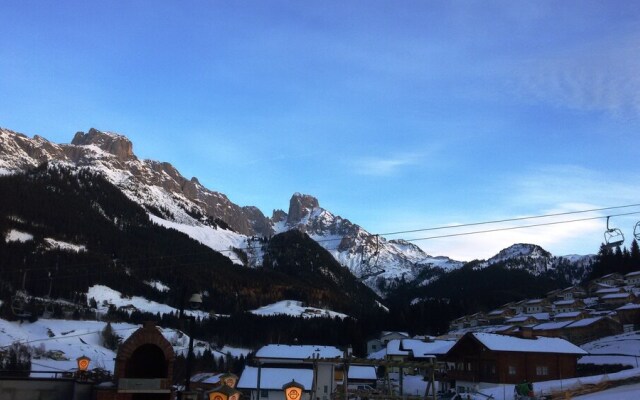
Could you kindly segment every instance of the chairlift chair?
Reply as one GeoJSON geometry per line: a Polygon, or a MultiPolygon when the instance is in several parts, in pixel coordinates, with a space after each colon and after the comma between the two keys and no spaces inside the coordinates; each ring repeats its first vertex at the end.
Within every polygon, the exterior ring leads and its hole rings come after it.
{"type": "Polygon", "coordinates": [[[636,240],[640,241],[640,221],[639,221],[635,224],[634,229],[634,236],[636,240]]]}
{"type": "Polygon", "coordinates": [[[624,243],[624,236],[621,230],[617,228],[609,228],[609,216],[607,216],[607,229],[604,233],[605,244],[604,244],[606,248],[612,249],[618,247],[624,243]]]}

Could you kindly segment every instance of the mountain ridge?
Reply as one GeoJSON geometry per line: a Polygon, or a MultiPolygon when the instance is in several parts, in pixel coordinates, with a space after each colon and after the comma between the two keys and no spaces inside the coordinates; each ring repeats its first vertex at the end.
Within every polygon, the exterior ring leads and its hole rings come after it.
{"type": "MultiPolygon", "coordinates": [[[[353,274],[381,294],[378,288],[388,282],[412,280],[424,274],[425,269],[450,270],[459,268],[465,263],[443,256],[433,257],[414,244],[400,239],[390,240],[368,232],[360,226],[321,207],[317,197],[295,192],[290,199],[288,211],[274,210],[270,218],[255,206],[237,206],[225,194],[205,188],[195,176],[187,180],[171,163],[138,159],[133,150],[133,143],[125,135],[91,129],[86,133],[77,131],[70,144],[55,144],[38,135],[31,139],[23,134],[0,128],[0,172],[24,171],[46,162],[59,163],[88,168],[102,174],[129,198],[140,204],[152,215],[158,218],[157,223],[179,230],[215,250],[223,251],[231,246],[237,251],[254,254],[237,257],[227,251],[233,263],[243,263],[242,258],[247,258],[246,264],[256,268],[262,265],[262,250],[254,244],[254,238],[266,238],[293,229],[304,232],[331,253],[336,260],[350,269],[353,274]]],[[[514,260],[511,267],[518,268],[518,262],[535,259],[536,266],[531,273],[541,273],[549,269],[549,253],[538,247],[534,253],[533,248],[516,250],[512,245],[484,263],[477,264],[478,269],[499,261],[509,253],[514,260]]]]}

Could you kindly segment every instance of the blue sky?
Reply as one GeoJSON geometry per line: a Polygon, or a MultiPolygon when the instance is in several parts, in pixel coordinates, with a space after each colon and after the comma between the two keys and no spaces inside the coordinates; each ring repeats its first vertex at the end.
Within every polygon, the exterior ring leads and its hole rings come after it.
{"type": "MultiPolygon", "coordinates": [[[[170,162],[187,177],[197,176],[206,187],[223,192],[239,205],[254,205],[270,216],[272,209],[286,209],[294,191],[315,195],[322,206],[376,233],[640,203],[640,2],[583,1],[441,1],[225,1],[4,1],[0,3],[0,126],[31,135],[39,134],[56,143],[68,143],[75,132],[93,127],[128,135],[139,157],[170,162]]],[[[605,227],[604,219],[548,227],[416,242],[431,254],[467,259],[488,257],[514,242],[536,242],[555,254],[596,253],[605,227]]],[[[611,219],[630,237],[639,215],[611,219]]],[[[420,234],[396,236],[406,239],[431,235],[420,234]]],[[[640,207],[609,212],[640,211],[640,207]]]]}

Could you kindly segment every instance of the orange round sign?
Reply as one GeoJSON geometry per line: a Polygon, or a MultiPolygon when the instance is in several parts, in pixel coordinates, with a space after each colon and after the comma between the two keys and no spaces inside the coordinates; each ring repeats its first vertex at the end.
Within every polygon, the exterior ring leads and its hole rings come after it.
{"type": "Polygon", "coordinates": [[[293,388],[288,388],[286,392],[286,396],[288,400],[298,400],[300,397],[300,391],[298,388],[292,387],[293,388]]]}
{"type": "Polygon", "coordinates": [[[87,358],[83,358],[78,360],[78,368],[83,371],[87,370],[89,366],[90,362],[91,361],[87,358]]]}

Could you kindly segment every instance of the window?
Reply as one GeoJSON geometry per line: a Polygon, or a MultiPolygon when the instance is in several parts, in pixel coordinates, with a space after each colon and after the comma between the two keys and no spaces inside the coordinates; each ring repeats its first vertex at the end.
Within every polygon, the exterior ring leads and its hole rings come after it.
{"type": "Polygon", "coordinates": [[[511,365],[508,368],[508,374],[511,375],[516,375],[516,367],[511,365]]]}
{"type": "Polygon", "coordinates": [[[536,369],[536,375],[539,376],[546,376],[549,374],[548,367],[546,366],[537,366],[536,369]]]}
{"type": "Polygon", "coordinates": [[[328,393],[328,386],[326,385],[324,385],[324,393],[328,393]]]}
{"type": "Polygon", "coordinates": [[[263,398],[268,398],[268,390],[261,390],[260,393],[260,397],[263,398]]]}

